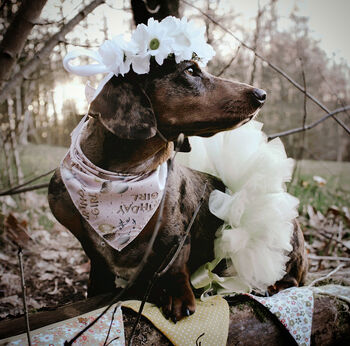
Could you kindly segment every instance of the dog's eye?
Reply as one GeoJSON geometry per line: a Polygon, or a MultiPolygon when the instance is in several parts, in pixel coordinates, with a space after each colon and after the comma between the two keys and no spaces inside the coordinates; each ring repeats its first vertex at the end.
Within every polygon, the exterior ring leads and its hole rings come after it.
{"type": "Polygon", "coordinates": [[[196,73],[196,71],[193,67],[189,67],[185,69],[185,73],[186,73],[191,76],[195,76],[199,74],[196,73]]]}

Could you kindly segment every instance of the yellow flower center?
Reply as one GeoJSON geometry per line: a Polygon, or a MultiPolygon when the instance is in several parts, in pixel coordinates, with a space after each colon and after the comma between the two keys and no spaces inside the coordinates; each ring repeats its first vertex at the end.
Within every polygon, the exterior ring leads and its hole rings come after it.
{"type": "Polygon", "coordinates": [[[149,46],[151,50],[155,50],[159,48],[160,44],[159,40],[157,38],[153,38],[150,42],[149,46]]]}

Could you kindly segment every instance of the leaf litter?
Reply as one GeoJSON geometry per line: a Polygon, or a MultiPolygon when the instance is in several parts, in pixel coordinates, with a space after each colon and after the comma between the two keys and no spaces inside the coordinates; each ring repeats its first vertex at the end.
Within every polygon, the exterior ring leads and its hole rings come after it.
{"type": "Polygon", "coordinates": [[[86,298],[89,264],[88,260],[79,243],[69,231],[55,221],[48,206],[46,195],[31,192],[27,193],[17,200],[8,196],[0,200],[0,319],[16,316],[23,313],[23,309],[19,266],[17,258],[18,244],[23,250],[24,268],[26,287],[26,293],[29,312],[33,312],[43,308],[50,308],[81,300],[86,298]]]}

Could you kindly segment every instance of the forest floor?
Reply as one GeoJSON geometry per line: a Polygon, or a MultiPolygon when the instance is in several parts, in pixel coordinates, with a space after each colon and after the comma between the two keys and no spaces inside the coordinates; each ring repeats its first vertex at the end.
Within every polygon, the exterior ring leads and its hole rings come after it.
{"type": "MultiPolygon", "coordinates": [[[[28,192],[19,196],[0,197],[0,319],[17,315],[23,313],[21,295],[20,272],[17,253],[18,249],[11,240],[11,231],[26,231],[31,238],[19,240],[25,243],[23,249],[25,279],[27,288],[28,305],[31,313],[42,308],[49,308],[84,299],[86,295],[89,267],[89,262],[76,239],[55,220],[49,209],[45,189],[38,192],[28,192]]],[[[300,221],[307,243],[306,245],[310,260],[308,282],[327,276],[332,271],[337,270],[327,281],[350,285],[350,173],[350,163],[345,163],[302,160],[298,165],[293,182],[287,189],[300,199],[300,221]]],[[[21,153],[24,174],[27,180],[57,166],[67,149],[28,145],[21,153]]],[[[48,181],[48,177],[42,181],[48,181]]]]}

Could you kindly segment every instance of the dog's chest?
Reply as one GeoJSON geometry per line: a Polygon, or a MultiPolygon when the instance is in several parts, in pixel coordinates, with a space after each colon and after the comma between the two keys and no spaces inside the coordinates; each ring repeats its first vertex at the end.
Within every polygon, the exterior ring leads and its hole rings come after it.
{"type": "Polygon", "coordinates": [[[115,285],[118,289],[118,287],[124,288],[130,280],[135,274],[137,270],[137,267],[127,267],[129,268],[118,266],[114,266],[115,274],[115,285]]]}

